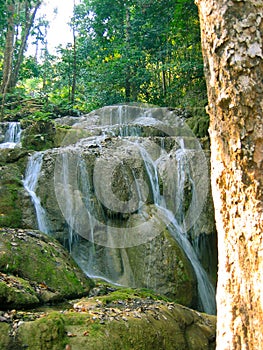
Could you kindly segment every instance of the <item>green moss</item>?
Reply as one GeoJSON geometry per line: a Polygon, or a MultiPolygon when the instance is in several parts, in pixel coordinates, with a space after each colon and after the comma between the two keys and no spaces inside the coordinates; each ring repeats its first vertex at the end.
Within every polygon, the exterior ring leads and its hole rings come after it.
{"type": "Polygon", "coordinates": [[[20,278],[16,277],[12,277],[8,276],[6,281],[0,281],[0,303],[4,309],[15,308],[23,306],[26,307],[35,305],[39,303],[39,299],[37,297],[35,291],[31,287],[28,282],[20,278]]]}
{"type": "Polygon", "coordinates": [[[0,199],[1,197],[0,206],[0,227],[22,227],[22,217],[21,196],[23,192],[22,175],[24,171],[26,165],[27,159],[27,153],[18,149],[10,150],[4,149],[0,151],[0,199]]]}
{"type": "Polygon", "coordinates": [[[2,182],[2,186],[0,188],[0,199],[1,197],[0,206],[0,227],[21,227],[22,217],[22,213],[21,208],[19,205],[19,193],[21,189],[21,184],[17,179],[17,183],[6,183],[2,182]]]}
{"type": "Polygon", "coordinates": [[[65,321],[65,325],[68,326],[72,325],[73,326],[85,326],[85,327],[89,324],[90,320],[90,316],[89,318],[86,313],[81,313],[71,312],[73,313],[68,313],[64,320],[65,321]]]}
{"type": "MultiPolygon", "coordinates": [[[[55,126],[53,122],[49,120],[41,119],[37,119],[33,120],[28,120],[27,123],[28,124],[22,135],[22,139],[21,141],[24,148],[33,150],[38,151],[45,150],[54,147],[55,126]]],[[[26,121],[24,121],[22,126],[26,126],[26,121]]]]}
{"type": "Polygon", "coordinates": [[[8,345],[10,341],[9,334],[10,328],[9,324],[1,322],[0,325],[0,349],[8,349],[8,345]]]}
{"type": "Polygon", "coordinates": [[[187,123],[190,128],[191,128],[193,132],[197,137],[202,138],[206,136],[208,136],[209,120],[209,116],[207,115],[202,116],[194,117],[187,119],[187,123]]]}
{"type": "MultiPolygon", "coordinates": [[[[86,327],[79,328],[70,326],[66,326],[66,330],[75,336],[68,337],[66,343],[70,344],[72,349],[107,350],[144,350],[162,349],[169,350],[177,350],[188,349],[184,338],[183,329],[184,327],[182,323],[182,330],[179,323],[167,312],[163,312],[163,317],[159,317],[155,319],[152,315],[142,315],[141,319],[130,317],[125,321],[123,319],[110,321],[112,322],[99,323],[99,321],[87,323],[86,327]]],[[[68,318],[66,314],[64,318],[68,318]]]]}
{"type": "Polygon", "coordinates": [[[93,283],[84,274],[78,267],[65,249],[55,240],[47,236],[42,234],[38,231],[30,231],[27,235],[27,231],[19,230],[18,235],[15,230],[9,229],[0,229],[0,244],[1,248],[0,259],[0,271],[9,274],[16,275],[29,281],[33,285],[45,285],[39,292],[38,297],[43,303],[49,300],[61,300],[65,298],[73,298],[79,296],[87,295],[93,283]]]}
{"type": "Polygon", "coordinates": [[[28,322],[23,324],[19,329],[18,334],[18,338],[21,345],[21,349],[24,348],[39,350],[45,349],[62,350],[63,348],[64,340],[66,332],[65,331],[64,319],[62,315],[58,313],[53,313],[44,318],[41,318],[32,322],[28,322]]]}
{"type": "Polygon", "coordinates": [[[92,136],[92,134],[89,130],[83,129],[72,128],[67,126],[62,126],[56,125],[56,130],[55,141],[56,147],[61,146],[65,146],[76,143],[79,140],[86,137],[92,136]]]}
{"type": "MultiPolygon", "coordinates": [[[[18,329],[17,335],[13,342],[17,345],[16,349],[42,350],[43,349],[64,350],[67,344],[71,349],[94,350],[180,350],[186,349],[199,350],[210,350],[215,349],[216,318],[212,316],[204,315],[195,312],[179,305],[172,305],[158,304],[158,307],[154,307],[140,313],[140,318],[135,317],[132,309],[128,316],[123,309],[122,314],[126,316],[124,320],[120,315],[117,319],[108,316],[102,322],[102,319],[107,312],[111,314],[111,307],[106,310],[104,315],[103,309],[93,310],[90,313],[86,312],[76,312],[72,310],[65,312],[53,312],[33,321],[22,323],[18,329]],[[100,317],[95,320],[93,316],[100,314],[100,317]]],[[[0,343],[7,344],[9,327],[0,327],[4,334],[0,335],[0,343]]]]}
{"type": "Polygon", "coordinates": [[[105,305],[116,302],[116,301],[121,300],[128,300],[144,298],[148,298],[154,300],[161,300],[170,301],[170,299],[169,299],[164,296],[156,294],[155,292],[147,289],[142,289],[122,288],[117,288],[117,290],[103,296],[99,296],[97,299],[105,305]]]}

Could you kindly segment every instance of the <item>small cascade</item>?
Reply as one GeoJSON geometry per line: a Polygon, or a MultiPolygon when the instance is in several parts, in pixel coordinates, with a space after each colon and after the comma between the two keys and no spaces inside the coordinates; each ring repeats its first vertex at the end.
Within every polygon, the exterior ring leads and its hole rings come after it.
{"type": "Polygon", "coordinates": [[[8,129],[5,135],[5,142],[9,142],[18,143],[20,140],[21,134],[21,130],[20,123],[18,122],[10,122],[9,125],[8,129]]]}
{"type": "Polygon", "coordinates": [[[44,153],[40,152],[35,153],[29,158],[23,182],[24,187],[31,197],[33,203],[35,208],[37,221],[39,230],[47,234],[51,233],[50,232],[48,222],[45,210],[42,206],[39,198],[35,193],[42,165],[43,157],[44,153]]]}
{"type": "Polygon", "coordinates": [[[6,131],[5,133],[4,142],[0,144],[0,148],[13,148],[20,142],[21,138],[21,127],[19,122],[7,122],[8,126],[6,131]]]}
{"type": "MultiPolygon", "coordinates": [[[[165,203],[160,193],[160,187],[158,177],[158,170],[156,166],[158,159],[154,162],[147,151],[140,145],[140,150],[150,182],[155,205],[160,208],[166,217],[163,221],[170,223],[168,227],[171,234],[184,251],[191,262],[197,278],[198,287],[199,309],[203,310],[207,313],[212,314],[216,314],[215,297],[215,293],[214,288],[208,277],[206,272],[202,266],[193,247],[187,237],[185,232],[184,224],[183,216],[184,217],[182,205],[184,199],[183,194],[185,182],[185,167],[182,166],[183,162],[179,162],[178,173],[178,177],[179,179],[177,188],[178,190],[178,197],[180,200],[180,219],[183,221],[179,225],[173,213],[166,209],[165,203]]],[[[186,153],[183,143],[179,142],[183,148],[176,151],[181,155],[186,153]]]]}
{"type": "Polygon", "coordinates": [[[199,157],[202,151],[200,152],[185,148],[184,141],[183,139],[179,138],[178,143],[179,141],[180,148],[176,150],[175,154],[177,165],[177,173],[175,174],[176,182],[176,191],[174,197],[174,206],[173,211],[176,218],[183,230],[186,232],[193,228],[203,209],[203,204],[206,200],[208,191],[208,183],[205,178],[208,171],[206,162],[204,162],[203,157],[199,157]],[[202,189],[196,185],[200,182],[203,177],[202,185],[202,189]]]}
{"type": "Polygon", "coordinates": [[[214,287],[210,281],[206,272],[202,266],[193,247],[187,237],[178,223],[171,212],[163,208],[163,209],[166,214],[169,224],[168,228],[171,234],[181,247],[184,251],[191,262],[197,278],[198,298],[198,308],[209,314],[216,314],[215,293],[214,287]]]}
{"type": "Polygon", "coordinates": [[[158,177],[158,171],[155,162],[154,162],[149,154],[146,149],[141,146],[140,147],[140,152],[145,165],[145,168],[147,172],[150,181],[153,198],[155,204],[157,205],[161,205],[162,199],[160,193],[160,189],[158,177]]]}

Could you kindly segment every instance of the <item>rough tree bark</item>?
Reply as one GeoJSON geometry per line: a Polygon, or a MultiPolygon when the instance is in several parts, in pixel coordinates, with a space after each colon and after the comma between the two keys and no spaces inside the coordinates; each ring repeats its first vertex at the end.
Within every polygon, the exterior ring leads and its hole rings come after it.
{"type": "Polygon", "coordinates": [[[209,102],[208,107],[210,122],[212,177],[213,196],[218,234],[219,266],[217,296],[218,321],[217,348],[221,350],[228,349],[263,349],[263,241],[263,127],[263,56],[262,49],[263,27],[263,0],[196,0],[199,10],[201,26],[202,43],[209,102]]]}

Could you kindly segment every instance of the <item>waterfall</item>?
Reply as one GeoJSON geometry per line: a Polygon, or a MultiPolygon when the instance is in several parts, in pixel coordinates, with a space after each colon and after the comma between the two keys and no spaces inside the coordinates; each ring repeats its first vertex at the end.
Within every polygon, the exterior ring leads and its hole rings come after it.
{"type": "Polygon", "coordinates": [[[198,305],[199,309],[209,314],[216,314],[215,293],[214,287],[210,281],[206,272],[202,266],[193,247],[172,213],[166,209],[163,209],[167,216],[168,222],[170,221],[168,228],[171,234],[181,247],[184,251],[191,262],[197,278],[198,298],[198,305]]]}
{"type": "Polygon", "coordinates": [[[68,227],[68,244],[69,250],[71,253],[71,249],[74,235],[74,231],[73,229],[74,225],[74,221],[73,208],[74,202],[72,199],[71,187],[68,184],[70,183],[69,178],[69,173],[70,169],[69,164],[68,153],[66,152],[62,154],[62,165],[63,163],[61,175],[62,179],[61,183],[63,187],[62,188],[61,190],[65,191],[65,195],[64,196],[65,200],[66,212],[68,227]]]}
{"type": "Polygon", "coordinates": [[[8,127],[5,133],[4,142],[0,144],[0,148],[13,148],[20,142],[21,136],[21,127],[19,122],[8,122],[8,127]]]}
{"type": "Polygon", "coordinates": [[[39,230],[47,234],[50,232],[45,210],[42,206],[39,198],[35,193],[42,165],[43,157],[44,153],[38,152],[30,156],[28,162],[23,183],[24,187],[29,194],[31,198],[35,208],[37,221],[39,230]]]}
{"type": "MultiPolygon", "coordinates": [[[[207,313],[212,314],[216,314],[215,297],[215,293],[213,285],[209,280],[208,276],[201,264],[193,247],[187,237],[185,231],[185,227],[184,216],[182,207],[182,203],[184,199],[184,194],[183,194],[186,177],[186,169],[185,162],[181,160],[183,159],[186,153],[183,142],[179,140],[181,147],[176,151],[178,163],[178,173],[177,196],[179,199],[179,204],[180,208],[179,213],[181,222],[179,224],[174,216],[174,214],[167,209],[164,202],[161,197],[159,188],[160,188],[158,177],[158,170],[156,164],[158,164],[158,159],[155,161],[151,158],[148,152],[140,145],[140,150],[150,182],[153,193],[154,203],[162,210],[166,217],[164,220],[169,223],[168,228],[171,234],[186,254],[190,261],[196,274],[198,287],[198,304],[200,310],[203,310],[207,313]]],[[[196,194],[194,190],[193,198],[194,202],[196,194]]],[[[194,181],[192,181],[192,186],[194,187],[194,181]]]]}
{"type": "Polygon", "coordinates": [[[20,141],[21,131],[20,123],[18,122],[10,122],[9,125],[8,129],[5,135],[5,142],[10,142],[17,143],[20,141]]]}
{"type": "MultiPolygon", "coordinates": [[[[160,128],[150,137],[141,137],[159,127],[158,120],[148,111],[136,116],[132,122],[127,109],[120,106],[116,109],[106,109],[102,117],[101,135],[83,138],[76,143],[53,151],[56,158],[54,178],[56,198],[63,217],[60,223],[60,232],[67,233],[66,244],[75,260],[87,275],[94,278],[100,278],[116,284],[137,287],[136,280],[150,288],[158,285],[160,278],[157,274],[153,279],[155,261],[154,250],[161,240],[155,239],[159,234],[170,235],[171,247],[174,243],[171,237],[176,241],[191,263],[196,276],[198,293],[198,309],[211,314],[215,314],[215,292],[193,246],[189,233],[202,210],[202,204],[207,193],[206,189],[199,190],[197,185],[205,171],[205,166],[192,177],[192,172],[199,160],[199,150],[194,148],[193,140],[187,135],[183,138],[179,129],[170,137],[167,127],[160,128]],[[129,249],[141,245],[142,249],[138,255],[140,261],[145,262],[141,279],[135,280],[141,271],[139,267],[132,268],[137,255],[130,255],[129,249]],[[127,125],[127,121],[132,123],[127,125]]],[[[40,229],[45,232],[49,231],[45,217],[45,213],[35,192],[43,155],[37,152],[29,161],[24,184],[31,196],[35,206],[40,229]]],[[[195,284],[195,278],[190,282],[195,284]]],[[[160,251],[163,249],[160,243],[160,251]]]]}

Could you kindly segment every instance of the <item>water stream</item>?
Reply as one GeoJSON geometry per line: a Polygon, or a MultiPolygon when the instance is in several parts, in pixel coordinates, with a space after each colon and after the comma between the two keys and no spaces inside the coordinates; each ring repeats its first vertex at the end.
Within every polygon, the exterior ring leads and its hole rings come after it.
{"type": "Polygon", "coordinates": [[[45,209],[42,207],[40,199],[36,194],[37,183],[39,178],[43,160],[44,152],[37,152],[32,155],[29,158],[23,182],[24,187],[29,194],[33,203],[35,209],[38,226],[39,230],[49,235],[50,231],[45,209]]]}
{"type": "Polygon", "coordinates": [[[21,138],[21,127],[19,122],[7,122],[9,123],[3,123],[4,126],[8,125],[7,126],[5,134],[3,143],[0,143],[0,148],[14,148],[20,142],[21,138]]]}

